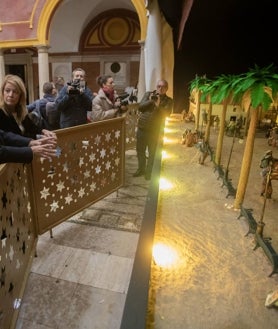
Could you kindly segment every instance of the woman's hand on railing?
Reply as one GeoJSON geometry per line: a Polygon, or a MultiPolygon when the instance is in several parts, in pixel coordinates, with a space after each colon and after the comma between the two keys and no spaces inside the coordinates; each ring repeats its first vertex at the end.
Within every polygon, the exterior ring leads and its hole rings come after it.
{"type": "Polygon", "coordinates": [[[56,155],[57,138],[50,136],[52,137],[43,137],[37,140],[32,140],[29,144],[33,152],[33,154],[44,158],[50,159],[56,155]]]}
{"type": "Polygon", "coordinates": [[[57,136],[56,133],[55,133],[52,131],[45,129],[43,129],[42,132],[42,136],[49,137],[51,137],[57,140],[57,136]]]}

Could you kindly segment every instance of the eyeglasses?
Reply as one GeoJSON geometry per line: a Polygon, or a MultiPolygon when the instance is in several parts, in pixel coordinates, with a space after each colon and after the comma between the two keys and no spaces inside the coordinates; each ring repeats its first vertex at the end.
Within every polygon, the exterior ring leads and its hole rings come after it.
{"type": "Polygon", "coordinates": [[[165,88],[167,86],[163,85],[157,85],[157,88],[165,88]]]}

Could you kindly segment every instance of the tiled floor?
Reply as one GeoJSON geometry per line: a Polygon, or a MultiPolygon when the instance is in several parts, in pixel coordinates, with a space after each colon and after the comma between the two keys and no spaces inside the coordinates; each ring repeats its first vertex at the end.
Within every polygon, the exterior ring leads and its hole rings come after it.
{"type": "Polygon", "coordinates": [[[51,240],[48,232],[39,239],[37,251],[38,255],[34,260],[25,293],[16,329],[47,328],[75,328],[105,328],[110,329],[119,328],[121,319],[119,315],[123,309],[133,263],[133,259],[136,248],[138,237],[137,233],[108,230],[85,225],[65,222],[61,224],[51,240]],[[81,240],[82,248],[78,247],[81,240]],[[94,251],[97,244],[98,251],[94,251]]]}

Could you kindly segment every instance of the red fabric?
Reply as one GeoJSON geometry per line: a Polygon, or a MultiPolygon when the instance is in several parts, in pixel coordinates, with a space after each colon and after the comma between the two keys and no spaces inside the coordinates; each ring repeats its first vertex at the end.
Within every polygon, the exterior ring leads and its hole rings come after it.
{"type": "Polygon", "coordinates": [[[115,96],[114,98],[115,93],[113,89],[109,88],[108,88],[104,86],[103,88],[102,88],[105,94],[114,105],[115,100],[115,96]]]}

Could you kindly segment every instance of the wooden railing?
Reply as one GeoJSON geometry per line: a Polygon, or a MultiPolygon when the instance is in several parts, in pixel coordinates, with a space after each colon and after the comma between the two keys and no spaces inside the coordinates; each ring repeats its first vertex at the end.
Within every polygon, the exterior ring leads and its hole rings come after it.
{"type": "Polygon", "coordinates": [[[58,141],[57,156],[52,161],[36,159],[32,164],[33,187],[38,227],[38,233],[41,234],[67,219],[90,205],[121,187],[124,183],[125,130],[125,121],[121,118],[111,120],[107,120],[80,126],[59,130],[57,132],[58,141]]]}
{"type": "Polygon", "coordinates": [[[57,156],[50,161],[36,157],[30,165],[16,164],[8,164],[0,165],[0,198],[2,206],[0,221],[0,232],[1,236],[0,253],[1,270],[0,277],[0,328],[14,328],[25,286],[36,247],[38,236],[81,211],[124,185],[124,177],[125,151],[134,147],[137,116],[137,107],[132,105],[124,117],[58,130],[57,135],[58,139],[57,156]]]}
{"type": "Polygon", "coordinates": [[[0,328],[10,328],[15,321],[15,315],[18,308],[25,284],[29,267],[31,263],[35,248],[37,236],[34,210],[32,206],[30,183],[30,165],[16,164],[9,164],[7,165],[1,165],[0,174],[0,193],[1,207],[0,228],[1,232],[0,257],[1,268],[0,279],[0,328]]]}

